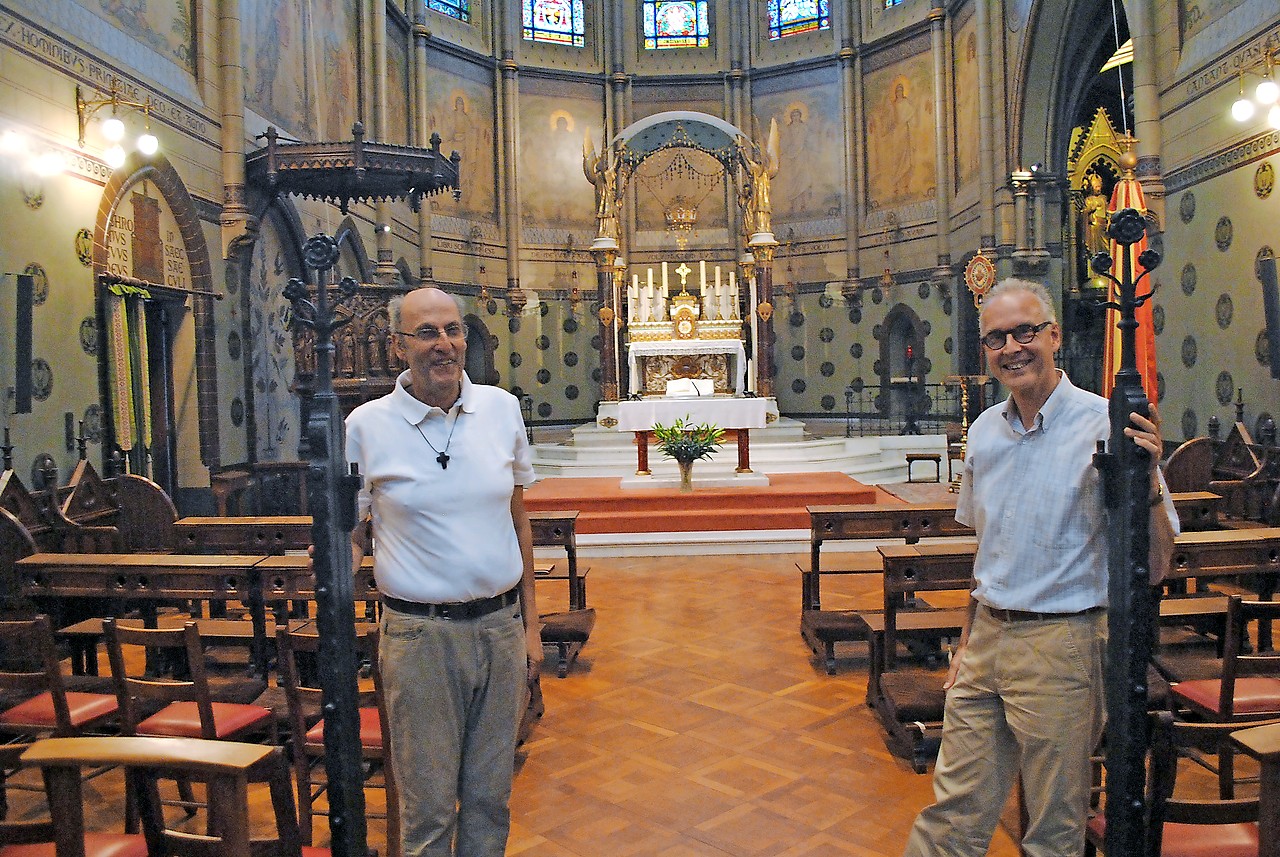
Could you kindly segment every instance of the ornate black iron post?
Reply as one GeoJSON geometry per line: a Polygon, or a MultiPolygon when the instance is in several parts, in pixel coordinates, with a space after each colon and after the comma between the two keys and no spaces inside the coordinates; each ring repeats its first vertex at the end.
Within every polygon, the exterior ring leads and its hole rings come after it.
{"type": "Polygon", "coordinates": [[[1109,403],[1110,427],[1109,451],[1096,454],[1094,463],[1102,473],[1110,522],[1108,641],[1105,670],[1107,713],[1106,742],[1107,797],[1106,806],[1106,853],[1118,855],[1146,854],[1145,755],[1148,742],[1147,713],[1147,668],[1154,646],[1156,597],[1149,580],[1150,455],[1122,434],[1132,412],[1149,415],[1149,405],[1136,364],[1136,309],[1153,296],[1154,289],[1138,297],[1137,284],[1161,262],[1156,250],[1144,250],[1137,261],[1146,270],[1135,276],[1129,247],[1145,236],[1145,220],[1138,211],[1129,207],[1113,215],[1108,232],[1122,254],[1121,279],[1111,276],[1112,259],[1102,252],[1091,261],[1094,271],[1117,284],[1119,301],[1109,304],[1120,312],[1121,361],[1109,403]]]}
{"type": "Polygon", "coordinates": [[[344,424],[332,383],[333,332],[351,319],[337,316],[338,306],[355,294],[358,284],[350,277],[342,279],[337,300],[329,302],[330,272],[339,255],[338,242],[326,235],[315,235],[303,244],[305,263],[317,272],[316,302],[308,300],[307,285],[296,278],[289,281],[283,293],[293,304],[296,322],[312,328],[315,333],[315,386],[306,431],[309,444],[308,503],[312,515],[313,569],[316,580],[317,622],[320,637],[319,674],[323,691],[324,737],[332,853],[338,857],[366,857],[367,840],[357,699],[354,592],[350,533],[355,525],[355,496],[361,482],[354,469],[348,474],[345,457],[344,424]]]}

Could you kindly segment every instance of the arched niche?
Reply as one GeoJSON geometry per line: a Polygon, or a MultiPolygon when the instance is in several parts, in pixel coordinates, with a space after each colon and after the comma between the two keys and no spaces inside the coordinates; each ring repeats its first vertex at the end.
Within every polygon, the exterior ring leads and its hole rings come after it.
{"type": "Polygon", "coordinates": [[[900,302],[888,312],[882,325],[882,335],[880,339],[880,384],[882,393],[888,393],[884,403],[884,415],[889,419],[903,424],[904,431],[909,431],[915,419],[922,415],[923,403],[923,379],[927,373],[929,364],[925,351],[926,336],[924,323],[911,307],[900,302]]]}

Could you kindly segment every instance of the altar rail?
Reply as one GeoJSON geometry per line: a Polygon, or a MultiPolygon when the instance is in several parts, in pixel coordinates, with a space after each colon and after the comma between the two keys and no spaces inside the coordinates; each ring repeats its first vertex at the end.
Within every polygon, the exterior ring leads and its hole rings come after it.
{"type": "MultiPolygon", "coordinates": [[[[959,385],[902,381],[884,385],[851,385],[845,388],[845,437],[917,434],[954,434],[958,438],[961,422],[961,391],[959,385]]],[[[994,401],[996,385],[993,380],[981,385],[971,385],[969,395],[969,422],[973,421],[987,404],[994,401]]]]}

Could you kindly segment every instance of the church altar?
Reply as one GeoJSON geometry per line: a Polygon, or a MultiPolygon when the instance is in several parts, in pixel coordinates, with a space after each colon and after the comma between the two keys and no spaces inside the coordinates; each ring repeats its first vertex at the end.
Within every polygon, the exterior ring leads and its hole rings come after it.
{"type": "Polygon", "coordinates": [[[687,418],[696,423],[709,422],[723,429],[742,429],[763,428],[766,424],[769,400],[761,398],[715,397],[650,398],[637,401],[625,401],[618,404],[617,429],[621,431],[642,432],[651,431],[656,424],[668,425],[678,419],[687,418]]]}
{"type": "Polygon", "coordinates": [[[629,378],[628,393],[641,394],[658,389],[658,385],[677,377],[709,377],[716,385],[717,392],[731,392],[740,396],[744,391],[746,356],[743,341],[736,339],[684,339],[631,342],[628,351],[629,378]],[[696,355],[719,358],[700,361],[685,359],[696,355]]]}

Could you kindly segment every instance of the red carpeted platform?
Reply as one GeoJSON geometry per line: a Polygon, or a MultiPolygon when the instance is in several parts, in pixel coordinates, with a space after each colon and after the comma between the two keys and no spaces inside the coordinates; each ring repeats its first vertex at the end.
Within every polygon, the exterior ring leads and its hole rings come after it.
{"type": "Polygon", "coordinates": [[[902,501],[883,491],[863,484],[842,473],[791,473],[771,475],[769,487],[695,488],[695,492],[682,494],[676,489],[621,489],[618,478],[548,478],[525,490],[525,505],[530,511],[579,510],[576,530],[578,534],[601,533],[685,532],[748,530],[808,529],[811,523],[805,506],[902,501]]]}

